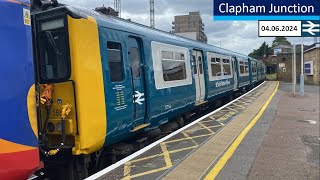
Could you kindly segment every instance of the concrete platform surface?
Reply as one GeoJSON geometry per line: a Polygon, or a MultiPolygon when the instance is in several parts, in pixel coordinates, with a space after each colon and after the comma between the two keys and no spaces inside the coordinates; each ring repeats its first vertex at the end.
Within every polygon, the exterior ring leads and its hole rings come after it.
{"type": "Polygon", "coordinates": [[[219,173],[216,179],[307,179],[320,179],[319,170],[319,86],[305,86],[305,97],[299,97],[299,88],[294,98],[291,90],[291,84],[287,83],[280,83],[279,89],[266,110],[259,120],[246,136],[225,166],[219,173]]]}

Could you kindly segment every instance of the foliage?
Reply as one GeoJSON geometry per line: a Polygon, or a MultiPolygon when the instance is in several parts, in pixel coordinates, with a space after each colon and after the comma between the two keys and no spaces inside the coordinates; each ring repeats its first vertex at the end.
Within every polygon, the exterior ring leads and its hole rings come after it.
{"type": "Polygon", "coordinates": [[[273,74],[268,74],[266,75],[267,79],[267,80],[272,81],[278,80],[277,79],[277,74],[275,73],[273,74]]]}
{"type": "Polygon", "coordinates": [[[267,57],[272,54],[272,48],[270,47],[269,46],[266,42],[263,42],[261,46],[257,49],[254,49],[253,52],[251,52],[248,56],[252,57],[253,58],[261,60],[262,59],[265,57],[267,57]]]}
{"type": "Polygon", "coordinates": [[[272,48],[277,46],[280,45],[284,45],[291,46],[291,44],[287,39],[286,37],[275,37],[275,38],[272,43],[272,48]]]}

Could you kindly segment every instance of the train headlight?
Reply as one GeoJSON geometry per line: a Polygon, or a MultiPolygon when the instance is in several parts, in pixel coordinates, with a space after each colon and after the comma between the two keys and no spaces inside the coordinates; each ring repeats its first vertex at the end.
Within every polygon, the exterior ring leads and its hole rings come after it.
{"type": "Polygon", "coordinates": [[[55,125],[51,122],[50,122],[47,124],[47,128],[48,132],[54,132],[55,129],[55,125]]]}
{"type": "Polygon", "coordinates": [[[62,126],[61,122],[59,123],[57,123],[56,126],[57,131],[61,133],[62,131],[62,126]]]}

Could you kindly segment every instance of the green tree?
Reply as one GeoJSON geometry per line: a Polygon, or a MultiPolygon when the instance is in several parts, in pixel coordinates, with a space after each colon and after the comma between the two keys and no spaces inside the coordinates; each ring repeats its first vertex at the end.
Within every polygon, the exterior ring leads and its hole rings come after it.
{"type": "Polygon", "coordinates": [[[286,37],[275,37],[275,38],[272,43],[272,47],[275,47],[279,45],[284,45],[291,46],[291,44],[287,39],[286,37]]]}
{"type": "Polygon", "coordinates": [[[262,60],[263,58],[268,56],[272,54],[272,48],[264,41],[258,49],[254,49],[253,52],[251,52],[248,56],[252,57],[253,58],[262,60]]]}

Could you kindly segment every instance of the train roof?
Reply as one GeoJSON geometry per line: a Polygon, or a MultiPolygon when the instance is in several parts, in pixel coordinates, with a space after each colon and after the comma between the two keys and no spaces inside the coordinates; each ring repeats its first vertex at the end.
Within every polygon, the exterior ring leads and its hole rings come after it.
{"type": "MultiPolygon", "coordinates": [[[[62,9],[67,9],[70,15],[75,18],[86,18],[89,16],[94,17],[97,21],[98,25],[103,27],[125,31],[133,33],[138,35],[142,35],[146,37],[152,37],[155,41],[171,43],[178,44],[182,44],[190,47],[194,47],[208,51],[214,52],[227,55],[230,55],[247,59],[249,57],[245,55],[229,50],[197,41],[167,32],[157,29],[151,28],[147,26],[127,20],[123,19],[113,16],[102,14],[96,11],[89,9],[77,6],[72,5],[64,5],[59,7],[48,10],[48,12],[61,8],[62,9]]],[[[254,59],[251,56],[250,59],[254,59]]]]}

